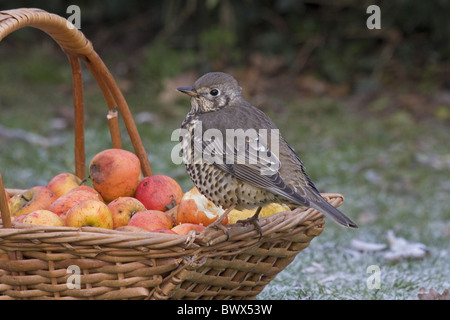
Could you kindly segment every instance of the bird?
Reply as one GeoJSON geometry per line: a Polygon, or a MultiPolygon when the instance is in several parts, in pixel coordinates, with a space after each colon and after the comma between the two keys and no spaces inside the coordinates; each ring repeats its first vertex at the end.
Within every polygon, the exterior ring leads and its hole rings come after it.
{"type": "Polygon", "coordinates": [[[190,96],[191,107],[181,125],[180,135],[181,151],[186,170],[198,191],[216,205],[222,207],[225,211],[210,227],[220,228],[228,234],[222,224],[223,220],[231,210],[256,209],[254,216],[239,222],[254,224],[260,233],[260,239],[262,234],[257,220],[262,207],[270,203],[277,202],[299,207],[312,207],[339,225],[351,228],[359,228],[354,222],[324,199],[307,174],[303,162],[293,148],[285,141],[274,122],[261,110],[250,103],[242,96],[242,89],[234,77],[224,72],[209,72],[198,78],[192,86],[180,87],[176,90],[190,96]]]}

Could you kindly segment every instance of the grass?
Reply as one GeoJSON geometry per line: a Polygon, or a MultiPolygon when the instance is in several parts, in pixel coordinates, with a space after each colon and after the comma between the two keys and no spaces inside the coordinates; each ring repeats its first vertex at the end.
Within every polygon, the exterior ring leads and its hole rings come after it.
{"type": "MultiPolygon", "coordinates": [[[[450,287],[450,257],[449,248],[450,226],[450,210],[448,206],[448,194],[450,187],[450,128],[441,123],[414,120],[408,113],[402,111],[376,116],[350,108],[343,102],[323,97],[284,101],[282,111],[266,111],[279,126],[285,138],[300,154],[309,174],[319,189],[325,192],[338,192],[346,196],[342,210],[359,223],[359,230],[346,230],[327,221],[325,231],[263,290],[258,299],[416,299],[419,288],[434,289],[440,292],[450,287]],[[395,263],[389,262],[383,257],[384,252],[364,253],[351,249],[350,243],[352,239],[386,244],[386,234],[389,230],[411,242],[421,242],[427,246],[429,254],[424,260],[407,260],[395,263]],[[381,289],[369,289],[366,284],[369,276],[367,269],[372,264],[380,267],[381,289]]],[[[0,125],[9,129],[21,129],[27,132],[40,134],[51,142],[46,148],[21,139],[10,139],[0,136],[0,166],[5,184],[9,187],[24,188],[44,184],[57,173],[74,170],[72,124],[63,117],[72,104],[70,71],[64,57],[49,58],[48,53],[3,55],[0,66],[3,75],[0,79],[0,125]]],[[[173,165],[169,155],[176,142],[170,140],[171,131],[179,127],[188,109],[188,102],[184,99],[170,106],[160,105],[145,84],[135,84],[125,95],[134,115],[149,111],[154,116],[150,120],[138,123],[138,128],[149,153],[154,172],[169,175],[177,179],[185,191],[192,185],[182,166],[173,165]]],[[[86,76],[86,139],[87,161],[96,153],[110,146],[105,116],[107,109],[100,92],[91,78],[86,76]]],[[[131,145],[123,127],[125,148],[131,150],[131,145]]]]}

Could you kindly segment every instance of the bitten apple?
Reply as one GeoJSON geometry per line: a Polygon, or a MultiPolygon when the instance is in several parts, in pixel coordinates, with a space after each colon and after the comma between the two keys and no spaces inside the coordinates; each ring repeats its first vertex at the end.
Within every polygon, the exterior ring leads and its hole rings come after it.
{"type": "Polygon", "coordinates": [[[122,226],[126,226],[130,220],[131,216],[137,212],[147,210],[141,202],[135,198],[131,197],[120,197],[107,204],[112,213],[113,217],[113,229],[115,229],[122,226]]]}
{"type": "Polygon", "coordinates": [[[106,202],[109,202],[119,197],[134,196],[137,187],[141,178],[140,163],[139,158],[133,153],[129,151],[121,149],[107,149],[95,155],[89,165],[89,173],[94,187],[101,195],[106,202]]]}
{"type": "Polygon", "coordinates": [[[161,211],[155,210],[146,210],[144,211],[140,211],[134,214],[131,218],[128,224],[130,226],[135,226],[151,231],[164,228],[171,229],[173,226],[174,222],[170,216],[161,211]]]}
{"type": "Polygon", "coordinates": [[[167,211],[179,204],[183,195],[183,192],[180,186],[173,178],[163,175],[153,175],[142,179],[137,188],[135,196],[138,200],[142,202],[148,210],[152,210],[167,211]]]}
{"type": "Polygon", "coordinates": [[[67,193],[71,190],[81,185],[83,181],[78,177],[75,175],[71,173],[60,173],[52,178],[47,185],[47,189],[48,188],[53,191],[56,196],[59,197],[67,193]]]}
{"type": "Polygon", "coordinates": [[[66,194],[60,197],[53,202],[48,209],[53,212],[60,216],[67,211],[77,203],[81,201],[90,199],[93,200],[101,201],[101,196],[94,190],[88,186],[81,186],[73,189],[66,194]]]}
{"type": "Polygon", "coordinates": [[[171,229],[171,230],[177,234],[182,235],[186,235],[192,230],[199,231],[197,232],[202,232],[206,227],[202,225],[190,223],[184,223],[177,225],[171,229]]]}
{"type": "Polygon", "coordinates": [[[108,207],[105,203],[98,200],[84,200],[79,202],[69,209],[65,215],[65,222],[67,226],[74,227],[79,227],[88,226],[104,228],[109,229],[113,229],[113,219],[112,214],[108,207]]]}
{"type": "Polygon", "coordinates": [[[20,222],[31,224],[45,226],[64,226],[64,223],[62,219],[56,214],[48,210],[37,210],[25,215],[24,219],[20,222]]]}
{"type": "MultiPolygon", "coordinates": [[[[196,187],[194,187],[183,195],[177,210],[177,224],[184,223],[203,224],[201,225],[207,226],[214,222],[221,214],[225,212],[222,208],[217,206],[200,193],[196,187]]],[[[225,217],[222,222],[223,226],[224,225],[228,224],[228,217],[225,217]]]]}
{"type": "Polygon", "coordinates": [[[12,216],[18,216],[32,212],[38,210],[47,210],[50,206],[57,198],[51,190],[46,187],[40,186],[36,186],[20,194],[16,195],[9,199],[10,211],[12,216]]]}

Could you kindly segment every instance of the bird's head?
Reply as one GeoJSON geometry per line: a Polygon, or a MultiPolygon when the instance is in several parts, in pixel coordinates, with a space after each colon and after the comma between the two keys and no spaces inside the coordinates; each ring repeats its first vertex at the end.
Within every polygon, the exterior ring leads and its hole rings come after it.
{"type": "Polygon", "coordinates": [[[231,75],[220,72],[212,72],[204,75],[197,80],[192,87],[179,87],[177,90],[190,96],[191,98],[192,111],[201,113],[206,112],[215,111],[229,105],[233,100],[241,98],[242,89],[231,75]]]}

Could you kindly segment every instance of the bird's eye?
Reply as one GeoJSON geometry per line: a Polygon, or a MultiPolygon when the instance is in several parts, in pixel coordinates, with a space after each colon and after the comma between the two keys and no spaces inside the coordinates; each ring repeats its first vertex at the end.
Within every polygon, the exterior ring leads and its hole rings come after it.
{"type": "Polygon", "coordinates": [[[211,95],[213,96],[217,96],[219,94],[219,90],[215,89],[212,89],[210,92],[211,95]]]}

